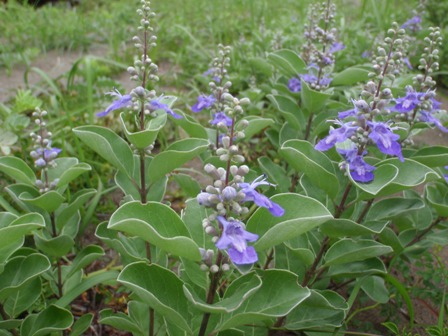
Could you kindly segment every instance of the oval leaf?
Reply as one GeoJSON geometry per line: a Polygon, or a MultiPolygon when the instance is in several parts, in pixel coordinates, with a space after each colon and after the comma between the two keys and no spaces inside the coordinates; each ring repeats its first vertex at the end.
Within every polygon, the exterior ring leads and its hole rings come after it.
{"type": "Polygon", "coordinates": [[[252,324],[258,321],[262,321],[274,317],[278,317],[286,315],[293,309],[302,303],[306,298],[310,296],[310,289],[299,286],[297,276],[291,272],[283,270],[266,270],[259,273],[261,275],[262,285],[249,299],[244,302],[242,306],[229,314],[224,315],[221,323],[217,329],[222,330],[228,329],[246,324],[252,324]]]}
{"type": "Polygon", "coordinates": [[[309,197],[297,194],[287,193],[273,196],[271,200],[277,203],[284,208],[285,212],[283,216],[279,217],[274,217],[264,208],[257,209],[247,222],[247,230],[259,235],[259,240],[253,245],[257,251],[262,251],[269,248],[298,236],[318,226],[328,220],[333,218],[330,212],[319,202],[309,197]]]}
{"type": "Polygon", "coordinates": [[[129,131],[124,120],[124,113],[120,113],[120,120],[125,134],[130,143],[134,145],[138,149],[144,149],[153,144],[155,141],[160,130],[165,126],[167,119],[167,114],[165,113],[161,114],[154,118],[151,118],[145,126],[144,130],[136,132],[129,131]]]}
{"type": "Polygon", "coordinates": [[[279,152],[294,169],[298,172],[302,172],[308,176],[312,182],[313,182],[334,199],[338,193],[339,183],[335,173],[333,165],[326,155],[319,151],[315,150],[309,142],[301,140],[289,140],[284,143],[280,149],[279,152]]]}
{"type": "Polygon", "coordinates": [[[26,204],[34,206],[44,210],[48,212],[52,212],[56,210],[63,202],[65,198],[57,192],[53,190],[44,193],[34,198],[31,194],[25,192],[19,195],[19,199],[26,204]]]}
{"type": "Polygon", "coordinates": [[[326,253],[324,266],[328,266],[349,263],[359,261],[375,257],[389,253],[393,251],[391,247],[384,245],[373,240],[369,240],[365,239],[361,240],[341,239],[330,247],[326,253]]]}
{"type": "Polygon", "coordinates": [[[307,72],[306,70],[307,64],[301,59],[299,55],[293,51],[288,49],[282,49],[269,54],[268,59],[274,67],[278,69],[281,73],[289,77],[297,76],[298,75],[307,72]]]}
{"type": "Polygon", "coordinates": [[[124,172],[130,177],[134,169],[133,152],[126,142],[114,132],[106,128],[97,126],[81,126],[73,129],[73,132],[88,146],[107,161],[119,170],[124,172]]]}
{"type": "Polygon", "coordinates": [[[201,258],[197,244],[191,239],[188,230],[183,222],[177,214],[172,209],[165,205],[155,202],[149,202],[145,204],[138,202],[129,202],[119,208],[112,216],[109,222],[108,229],[119,230],[139,237],[170,253],[193,260],[199,261],[201,258]]]}
{"type": "Polygon", "coordinates": [[[368,74],[370,70],[355,66],[351,67],[345,69],[341,72],[335,75],[331,82],[331,86],[345,86],[352,85],[357,83],[366,81],[369,79],[368,74]]]}
{"type": "Polygon", "coordinates": [[[149,177],[151,182],[154,182],[161,178],[166,174],[171,172],[173,169],[181,167],[185,163],[192,159],[199,154],[205,151],[208,147],[208,140],[200,139],[189,138],[189,139],[180,140],[172,144],[162,152],[156,155],[151,161],[148,168],[149,177]]]}
{"type": "Polygon", "coordinates": [[[250,297],[257,290],[261,287],[262,283],[260,277],[253,272],[252,272],[235,279],[227,289],[223,298],[214,304],[208,304],[196,294],[191,286],[184,284],[184,293],[188,300],[198,309],[205,312],[216,313],[228,313],[233,311],[240,307],[246,299],[250,297]]]}
{"type": "Polygon", "coordinates": [[[26,317],[21,326],[20,331],[20,336],[46,336],[54,332],[64,330],[68,328],[72,325],[73,321],[73,317],[71,313],[67,310],[53,305],[51,305],[38,314],[33,314],[26,317]]]}
{"type": "Polygon", "coordinates": [[[188,304],[183,292],[183,282],[172,272],[155,264],[148,265],[144,262],[136,262],[125,267],[119,276],[117,280],[130,289],[138,296],[140,300],[151,306],[156,312],[188,333],[193,334],[187,321],[191,321],[188,304]]]}
{"type": "Polygon", "coordinates": [[[4,173],[9,176],[16,181],[19,182],[34,186],[35,185],[36,177],[32,169],[22,160],[20,158],[14,157],[4,156],[6,157],[0,157],[0,171],[4,173]]]}

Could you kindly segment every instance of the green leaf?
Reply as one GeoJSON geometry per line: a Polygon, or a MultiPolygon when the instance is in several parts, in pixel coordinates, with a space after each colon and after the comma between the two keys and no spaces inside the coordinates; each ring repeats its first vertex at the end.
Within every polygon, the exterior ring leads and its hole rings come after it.
{"type": "Polygon", "coordinates": [[[270,181],[276,184],[276,189],[280,192],[288,192],[291,185],[291,179],[287,177],[285,170],[279,165],[275,163],[268,157],[263,156],[257,159],[261,169],[266,173],[270,181]]]}
{"type": "Polygon", "coordinates": [[[306,196],[290,193],[274,195],[271,200],[279,204],[285,211],[284,215],[280,217],[272,216],[265,207],[257,209],[247,222],[247,230],[259,235],[259,240],[253,245],[257,251],[262,251],[291,239],[309,231],[332,218],[331,214],[322,204],[315,200],[306,196]]]}
{"type": "Polygon", "coordinates": [[[425,190],[425,196],[427,200],[435,210],[439,216],[444,217],[448,217],[448,188],[446,184],[438,183],[428,184],[425,190]]]}
{"type": "Polygon", "coordinates": [[[203,248],[208,249],[214,248],[214,245],[208,235],[206,234],[202,225],[202,220],[208,217],[207,209],[204,207],[199,205],[196,198],[186,200],[186,207],[182,214],[182,219],[186,226],[189,231],[192,238],[197,244],[203,248]]]}
{"type": "Polygon", "coordinates": [[[32,169],[22,160],[20,158],[14,157],[4,156],[6,157],[0,157],[0,171],[4,173],[16,181],[19,182],[34,186],[35,185],[36,177],[32,169]]]}
{"type": "Polygon", "coordinates": [[[155,141],[160,130],[165,126],[167,119],[167,114],[165,113],[161,114],[156,117],[149,120],[145,126],[145,130],[134,132],[129,131],[124,120],[124,115],[123,111],[120,115],[120,119],[125,135],[129,142],[133,145],[138,149],[144,149],[153,144],[155,141]]]}
{"type": "Polygon", "coordinates": [[[3,273],[0,274],[0,300],[4,300],[15,293],[22,286],[46,271],[50,269],[51,265],[47,257],[41,254],[32,254],[28,256],[19,256],[11,259],[5,266],[3,273]]]}
{"type": "Polygon", "coordinates": [[[397,279],[388,273],[381,275],[385,280],[386,281],[395,287],[402,297],[405,302],[407,306],[409,317],[410,325],[410,329],[412,330],[414,322],[414,317],[415,315],[413,307],[412,301],[407,291],[405,286],[397,279]]]}
{"type": "Polygon", "coordinates": [[[361,287],[364,292],[373,300],[380,303],[384,304],[389,301],[389,292],[387,289],[383,278],[376,276],[371,276],[358,280],[362,282],[361,283],[361,287]]]}
{"type": "Polygon", "coordinates": [[[298,54],[291,50],[286,49],[282,49],[269,54],[268,53],[268,58],[269,62],[283,74],[289,77],[297,76],[299,74],[305,73],[307,65],[300,57],[298,54]]]}
{"type": "Polygon", "coordinates": [[[23,319],[8,319],[10,320],[6,320],[0,321],[0,335],[3,336],[11,336],[12,334],[5,330],[9,330],[20,327],[21,323],[22,323],[23,319]]]}
{"type": "Polygon", "coordinates": [[[420,210],[425,207],[425,203],[421,199],[417,198],[388,198],[375,203],[370,209],[366,217],[366,221],[373,220],[377,220],[390,219],[394,217],[398,216],[402,214],[420,210]]]}
{"type": "Polygon", "coordinates": [[[76,272],[80,270],[105,254],[103,249],[99,246],[93,245],[85,246],[81,251],[77,253],[75,258],[69,267],[69,271],[65,275],[63,280],[68,278],[76,272]]]}
{"type": "Polygon", "coordinates": [[[289,140],[283,144],[279,151],[280,155],[285,158],[288,163],[298,172],[302,172],[307,175],[312,182],[313,182],[333,198],[335,198],[338,192],[339,186],[339,182],[335,174],[333,165],[326,155],[319,151],[315,150],[309,142],[301,140],[289,140]]]}
{"type": "Polygon", "coordinates": [[[149,164],[148,171],[150,181],[154,182],[171,172],[173,169],[181,167],[182,165],[195,157],[199,154],[205,151],[208,147],[208,140],[189,138],[178,141],[172,144],[162,152],[156,155],[149,164]]]}
{"type": "Polygon", "coordinates": [[[415,152],[411,157],[411,159],[431,168],[444,166],[448,165],[448,148],[443,146],[432,146],[428,147],[425,147],[415,152]]]}
{"type": "Polygon", "coordinates": [[[19,199],[26,204],[34,206],[44,210],[48,212],[52,212],[56,210],[63,202],[66,199],[57,192],[53,190],[44,193],[37,196],[30,194],[26,192],[20,194],[19,199]]]}
{"type": "Polygon", "coordinates": [[[113,309],[105,309],[100,312],[100,323],[102,324],[109,325],[118,330],[126,331],[131,332],[133,336],[142,336],[145,335],[136,322],[132,320],[129,316],[123,313],[119,312],[114,314],[113,309]]]}
{"type": "Polygon", "coordinates": [[[364,260],[358,261],[345,264],[341,264],[330,266],[326,275],[326,276],[331,278],[339,276],[346,277],[351,277],[351,278],[374,274],[387,273],[386,267],[382,261],[378,258],[371,258],[364,260]]]}
{"type": "Polygon", "coordinates": [[[392,248],[372,240],[364,239],[357,240],[349,239],[341,239],[330,247],[325,255],[324,259],[325,261],[324,266],[329,266],[333,265],[349,263],[379,256],[392,252],[392,248]]]}
{"type": "Polygon", "coordinates": [[[302,105],[307,112],[312,113],[317,113],[321,111],[325,105],[328,99],[332,97],[332,94],[324,93],[325,92],[316,91],[310,88],[306,82],[301,78],[301,90],[300,92],[302,105]]]}
{"type": "Polygon", "coordinates": [[[35,243],[37,248],[42,251],[47,255],[54,257],[61,257],[67,254],[74,245],[75,244],[74,240],[70,237],[66,235],[61,235],[54,237],[47,237],[41,232],[35,232],[34,237],[35,243]]]}
{"type": "Polygon", "coordinates": [[[252,57],[247,60],[250,66],[255,70],[257,70],[264,75],[268,77],[272,76],[272,67],[264,58],[258,57],[252,57]]]}
{"type": "Polygon", "coordinates": [[[205,128],[199,123],[198,123],[196,119],[190,115],[186,114],[179,110],[175,110],[175,112],[184,117],[177,119],[173,118],[172,120],[176,125],[181,127],[190,137],[195,138],[203,139],[207,140],[208,138],[208,134],[206,128],[205,128]]]}
{"type": "Polygon", "coordinates": [[[41,279],[37,276],[13,291],[15,292],[10,294],[4,303],[4,307],[5,311],[10,317],[14,318],[19,316],[23,312],[33,305],[41,296],[42,292],[42,288],[41,279]]]}
{"type": "Polygon", "coordinates": [[[55,179],[59,179],[57,186],[61,187],[65,186],[80,175],[86,172],[92,170],[89,164],[83,163],[79,163],[78,158],[63,157],[65,158],[56,158],[55,160],[56,166],[48,169],[48,177],[50,181],[54,181],[55,179]]]}
{"type": "Polygon", "coordinates": [[[243,303],[246,300],[256,291],[261,287],[262,283],[261,279],[254,271],[238,278],[232,282],[226,291],[223,298],[214,304],[208,304],[194,292],[193,288],[187,284],[184,284],[183,290],[186,297],[193,305],[193,306],[202,311],[212,313],[229,313],[239,308],[243,303]]]}
{"type": "MultiPolygon", "coordinates": [[[[363,193],[359,195],[359,199],[368,199],[373,197],[371,195],[377,197],[390,195],[401,191],[413,188],[423,183],[440,179],[440,175],[430,168],[410,159],[406,159],[404,163],[395,158],[391,158],[380,162],[378,168],[375,172],[375,176],[384,176],[379,174],[379,169],[385,165],[392,165],[398,169],[398,174],[390,181],[374,194],[370,195],[363,193]]],[[[364,186],[368,185],[370,184],[364,184],[364,186]]],[[[361,184],[357,184],[358,187],[361,184]]],[[[375,183],[374,179],[373,183],[375,183]]]]}
{"type": "Polygon", "coordinates": [[[83,278],[81,282],[69,290],[58,300],[54,304],[58,306],[63,307],[67,306],[81,294],[99,284],[104,284],[115,283],[119,272],[115,271],[103,271],[100,273],[93,273],[87,277],[83,278]]]}
{"type": "Polygon", "coordinates": [[[71,201],[70,204],[66,205],[63,204],[56,212],[56,227],[60,229],[69,222],[69,221],[86,202],[96,193],[96,189],[84,189],[79,191],[71,197],[71,201]]]}
{"type": "Polygon", "coordinates": [[[123,264],[128,264],[132,262],[146,260],[146,248],[144,240],[138,237],[127,237],[120,233],[114,230],[107,229],[107,222],[103,222],[98,225],[96,229],[95,235],[103,242],[108,246],[117,252],[121,257],[123,264]]]}
{"type": "Polygon", "coordinates": [[[114,213],[110,219],[108,227],[110,229],[122,231],[129,234],[137,236],[164,250],[176,255],[197,261],[201,260],[198,246],[190,237],[188,230],[183,222],[175,212],[167,206],[156,202],[149,202],[145,204],[138,202],[129,202],[122,206],[114,213]]]}
{"type": "Polygon", "coordinates": [[[77,320],[76,321],[71,328],[71,332],[70,332],[69,336],[79,336],[83,335],[85,331],[89,328],[93,320],[94,315],[92,313],[88,313],[88,314],[83,315],[77,320]]]}
{"type": "Polygon", "coordinates": [[[183,292],[183,282],[172,272],[155,264],[148,265],[144,262],[136,262],[125,267],[119,276],[117,280],[130,289],[138,296],[140,300],[151,306],[155,311],[169,321],[176,324],[177,326],[191,334],[192,332],[188,322],[191,321],[191,316],[189,311],[188,304],[183,292]]]}
{"type": "Polygon", "coordinates": [[[201,186],[199,183],[195,178],[191,176],[186,174],[179,173],[177,174],[173,174],[173,177],[176,182],[187,197],[196,197],[201,191],[201,186]]]}
{"type": "Polygon", "coordinates": [[[311,295],[288,315],[285,326],[289,330],[297,330],[317,328],[328,327],[333,328],[341,326],[344,320],[348,307],[345,299],[335,292],[327,290],[321,291],[315,290],[311,290],[311,295]]]}
{"type": "MultiPolygon", "coordinates": [[[[244,129],[245,139],[249,140],[251,138],[256,134],[257,134],[262,130],[269,127],[270,126],[274,125],[274,120],[270,118],[264,118],[256,116],[248,116],[243,119],[249,122],[248,126],[244,129]]],[[[239,123],[237,123],[236,128],[237,129],[238,129],[239,123]]]]}
{"type": "Polygon", "coordinates": [[[303,129],[305,124],[306,124],[306,120],[303,114],[296,101],[289,97],[280,95],[274,95],[270,94],[266,96],[274,106],[274,107],[278,109],[285,119],[294,129],[301,130],[303,129]]]}
{"type": "Polygon", "coordinates": [[[351,220],[347,219],[342,219],[336,218],[328,221],[324,223],[320,226],[320,231],[326,235],[330,237],[336,238],[345,237],[353,237],[366,235],[377,234],[381,233],[387,225],[388,225],[389,221],[374,221],[372,220],[365,223],[360,224],[351,220]]]}
{"type": "Polygon", "coordinates": [[[359,66],[354,66],[345,69],[341,72],[335,75],[331,82],[331,86],[349,86],[360,82],[364,82],[369,79],[368,74],[370,70],[358,67],[359,66]]]}
{"type": "Polygon", "coordinates": [[[67,310],[53,305],[50,305],[44,310],[37,314],[32,314],[27,316],[23,322],[20,331],[20,336],[47,336],[53,332],[60,331],[67,329],[72,325],[73,321],[73,317],[71,313],[67,310]]]}
{"type": "Polygon", "coordinates": [[[360,183],[352,179],[352,178],[349,172],[349,167],[347,164],[347,175],[350,179],[353,184],[359,189],[363,196],[362,199],[374,198],[377,195],[390,184],[392,183],[394,179],[398,176],[399,172],[398,168],[390,164],[386,164],[379,167],[375,170],[375,177],[373,181],[369,183],[360,183]]]}
{"type": "Polygon", "coordinates": [[[20,240],[24,235],[29,234],[34,230],[45,227],[45,221],[41,214],[35,213],[30,213],[19,217],[13,216],[1,216],[2,227],[0,229],[0,247],[5,246],[16,240],[20,240]]]}
{"type": "Polygon", "coordinates": [[[293,309],[302,303],[306,298],[310,296],[310,289],[301,287],[297,282],[298,280],[296,275],[290,272],[283,270],[266,270],[259,273],[262,279],[262,286],[247,300],[236,310],[228,314],[224,315],[221,323],[216,330],[223,330],[246,324],[253,324],[259,321],[268,320],[273,317],[279,317],[287,315],[293,309]]]}
{"type": "Polygon", "coordinates": [[[107,128],[96,126],[82,126],[72,129],[75,133],[84,143],[116,168],[131,177],[134,170],[133,151],[126,142],[114,132],[107,128]]]}

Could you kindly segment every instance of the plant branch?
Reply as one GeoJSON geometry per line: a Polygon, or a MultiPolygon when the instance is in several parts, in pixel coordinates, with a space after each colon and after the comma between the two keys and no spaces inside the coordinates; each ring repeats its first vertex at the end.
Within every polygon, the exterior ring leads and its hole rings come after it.
{"type": "Polygon", "coordinates": [[[417,243],[422,240],[424,236],[428,233],[436,226],[441,222],[447,219],[446,217],[438,217],[429,227],[423,230],[418,234],[415,236],[413,240],[406,245],[406,247],[409,247],[417,243]]]}
{"type": "MultiPolygon", "coordinates": [[[[218,271],[218,272],[211,274],[211,280],[208,293],[207,295],[206,302],[208,304],[212,304],[214,301],[220,278],[221,278],[221,270],[218,271]]],[[[200,328],[198,335],[199,336],[204,336],[206,331],[209,319],[211,314],[207,312],[208,313],[204,313],[200,328]]],[[[216,265],[220,268],[222,261],[223,256],[221,252],[218,249],[218,253],[216,261],[216,265]]]]}

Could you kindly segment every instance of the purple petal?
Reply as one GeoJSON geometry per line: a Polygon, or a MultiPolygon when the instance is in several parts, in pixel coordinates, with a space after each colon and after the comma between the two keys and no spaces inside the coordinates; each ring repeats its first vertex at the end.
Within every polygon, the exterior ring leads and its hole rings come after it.
{"type": "Polygon", "coordinates": [[[229,256],[233,263],[238,265],[247,264],[252,264],[258,261],[258,257],[254,247],[250,246],[248,246],[243,252],[239,252],[239,251],[233,248],[229,248],[228,251],[229,256]]]}
{"type": "Polygon", "coordinates": [[[118,99],[114,101],[111,105],[108,106],[105,111],[100,112],[96,114],[96,116],[101,117],[105,116],[106,115],[112,111],[122,108],[130,106],[132,97],[129,95],[122,95],[118,92],[110,92],[107,94],[118,97],[118,99]]]}

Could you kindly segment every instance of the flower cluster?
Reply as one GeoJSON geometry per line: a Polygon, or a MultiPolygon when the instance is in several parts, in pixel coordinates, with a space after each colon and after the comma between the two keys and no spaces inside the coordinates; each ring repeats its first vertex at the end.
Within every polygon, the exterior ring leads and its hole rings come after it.
{"type": "Polygon", "coordinates": [[[316,90],[322,90],[328,87],[331,82],[330,74],[335,60],[334,53],[344,49],[344,45],[336,40],[337,30],[333,27],[336,9],[335,5],[329,1],[320,5],[311,5],[308,14],[309,23],[305,25],[305,34],[304,32],[305,41],[302,51],[302,57],[308,65],[307,69],[308,73],[304,74],[300,74],[296,77],[292,77],[288,83],[288,88],[293,92],[301,92],[301,79],[305,82],[312,88],[316,90]]]}
{"type": "MultiPolygon", "coordinates": [[[[384,154],[398,157],[402,161],[404,160],[399,135],[393,132],[400,128],[394,125],[394,120],[389,108],[392,98],[392,90],[383,86],[386,79],[393,79],[399,74],[405,53],[404,39],[405,31],[395,23],[393,28],[387,32],[392,37],[386,37],[383,45],[378,48],[378,53],[372,61],[374,70],[369,74],[372,79],[365,85],[361,94],[362,98],[353,101],[353,109],[338,113],[338,120],[333,122],[339,128],[331,128],[328,136],[320,140],[315,146],[316,150],[325,151],[335,146],[338,152],[343,156],[344,160],[340,165],[341,169],[349,172],[353,180],[365,183],[373,180],[375,167],[368,164],[364,159],[367,153],[366,149],[369,144],[373,144],[384,154]]],[[[417,98],[409,96],[407,100],[398,101],[396,109],[408,109],[413,106],[417,98]]]]}
{"type": "MultiPolygon", "coordinates": [[[[240,118],[243,114],[243,106],[251,102],[247,98],[239,99],[229,94],[230,82],[219,85],[227,74],[226,67],[229,63],[230,48],[219,46],[219,57],[214,59],[213,68],[218,70],[213,73],[220,81],[210,83],[212,94],[199,96],[197,103],[192,106],[192,112],[198,112],[208,108],[213,114],[210,124],[217,127],[216,154],[227,168],[217,167],[209,162],[204,168],[205,172],[213,178],[213,183],[207,186],[197,197],[198,204],[213,210],[212,214],[202,221],[206,233],[212,235],[217,248],[226,250],[231,261],[237,265],[255,263],[258,259],[255,249],[247,244],[258,240],[258,235],[246,231],[242,218],[249,213],[248,203],[252,202],[259,206],[266,208],[273,216],[282,216],[284,212],[283,208],[256,190],[260,185],[273,186],[262,176],[250,183],[245,182],[244,177],[249,171],[249,166],[241,165],[246,159],[240,154],[237,141],[245,137],[244,130],[248,125],[247,121],[240,118]]],[[[207,268],[216,272],[221,266],[224,271],[224,264],[220,265],[212,265],[209,257],[205,256],[203,260],[207,268]]]]}
{"type": "Polygon", "coordinates": [[[99,118],[107,115],[111,112],[120,109],[127,109],[132,114],[137,113],[140,117],[133,119],[138,123],[141,130],[144,128],[146,116],[157,116],[160,111],[163,111],[169,115],[177,119],[182,118],[182,116],[176,113],[166,104],[162,102],[164,96],[157,96],[155,91],[146,89],[147,80],[158,81],[158,66],[149,58],[148,53],[150,49],[156,46],[156,36],[152,33],[153,29],[150,26],[150,19],[156,15],[151,10],[149,6],[149,1],[141,0],[142,7],[137,12],[141,19],[138,29],[143,32],[142,37],[136,36],[132,38],[135,47],[141,52],[141,56],[134,61],[134,66],[128,67],[127,71],[130,75],[131,80],[141,82],[141,85],[136,87],[128,94],[123,95],[116,89],[106,94],[116,98],[105,110],[96,114],[99,118]]]}
{"type": "MultiPolygon", "coordinates": [[[[229,93],[229,88],[232,86],[230,81],[223,82],[226,77],[227,79],[227,68],[230,64],[230,60],[229,56],[231,52],[231,47],[220,45],[218,47],[218,56],[213,59],[212,66],[204,75],[212,75],[212,80],[209,84],[211,94],[208,95],[202,94],[197,98],[197,102],[190,109],[195,113],[201,112],[204,110],[209,110],[211,114],[210,124],[216,128],[217,132],[217,140],[215,145],[219,147],[219,139],[226,133],[228,128],[232,126],[232,112],[234,108],[235,102],[233,98],[229,93]]],[[[247,99],[241,99],[242,104],[247,103],[247,99]]],[[[239,113],[243,110],[239,108],[235,111],[239,113]]]]}
{"type": "Polygon", "coordinates": [[[425,73],[416,75],[413,79],[413,86],[406,86],[406,95],[398,98],[394,100],[395,104],[390,110],[399,113],[398,119],[406,121],[410,126],[411,131],[417,121],[428,123],[436,127],[443,132],[448,132],[448,128],[443,125],[438,116],[442,112],[440,102],[436,100],[436,96],[435,87],[436,83],[430,74],[439,69],[439,51],[437,47],[442,44],[442,39],[439,28],[430,28],[429,36],[424,39],[425,46],[423,54],[421,55],[419,69],[425,73]]]}
{"type": "Polygon", "coordinates": [[[39,129],[37,133],[32,132],[30,135],[34,143],[34,149],[30,152],[30,156],[33,158],[36,168],[42,171],[42,179],[36,181],[36,185],[39,189],[40,192],[45,192],[56,188],[58,181],[57,179],[53,181],[49,181],[47,171],[49,167],[55,167],[56,165],[55,159],[62,150],[56,147],[52,147],[52,140],[51,142],[52,133],[47,131],[46,124],[44,119],[47,114],[47,111],[42,111],[37,108],[35,112],[31,115],[35,118],[35,122],[39,129]]]}

